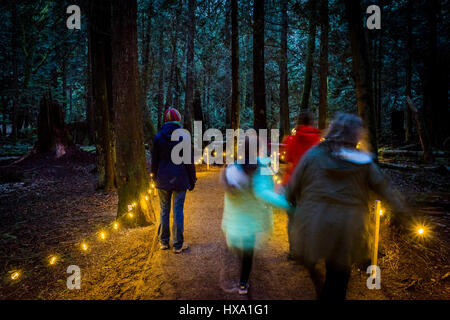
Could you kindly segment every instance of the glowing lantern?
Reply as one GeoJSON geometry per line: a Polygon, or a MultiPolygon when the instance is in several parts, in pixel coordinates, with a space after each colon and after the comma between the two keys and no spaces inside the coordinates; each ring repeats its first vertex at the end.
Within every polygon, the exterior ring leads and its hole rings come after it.
{"type": "Polygon", "coordinates": [[[119,225],[116,221],[113,225],[113,229],[118,230],[119,226],[119,225]]]}
{"type": "Polygon", "coordinates": [[[55,264],[57,259],[56,256],[51,256],[49,260],[49,263],[50,265],[54,265],[55,264]]]}
{"type": "Polygon", "coordinates": [[[99,237],[101,240],[105,240],[106,238],[106,233],[102,231],[102,232],[99,233],[99,237]]]}
{"type": "Polygon", "coordinates": [[[16,271],[17,272],[13,272],[11,275],[11,279],[13,280],[17,280],[19,278],[20,274],[20,272],[16,271]]]}

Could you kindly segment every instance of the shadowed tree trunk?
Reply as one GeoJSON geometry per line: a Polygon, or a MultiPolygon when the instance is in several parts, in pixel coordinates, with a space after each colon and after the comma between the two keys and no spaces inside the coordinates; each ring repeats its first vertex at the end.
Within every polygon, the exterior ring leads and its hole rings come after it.
{"type": "Polygon", "coordinates": [[[425,129],[424,121],[423,117],[419,113],[417,108],[409,96],[406,96],[406,100],[407,106],[411,111],[413,115],[415,120],[420,141],[423,152],[423,157],[424,163],[430,163],[434,161],[430,143],[429,137],[427,132],[425,129]]]}
{"type": "Polygon", "coordinates": [[[158,43],[159,47],[158,55],[159,69],[157,99],[157,105],[158,109],[157,116],[157,130],[160,130],[162,123],[162,117],[164,109],[164,74],[163,43],[163,37],[165,28],[162,26],[160,31],[158,43]]]}
{"type": "Polygon", "coordinates": [[[152,120],[151,119],[149,107],[147,103],[147,97],[148,89],[151,84],[151,74],[152,72],[150,64],[151,49],[150,45],[151,41],[152,23],[153,8],[153,4],[154,3],[150,2],[146,11],[147,14],[145,19],[147,22],[146,30],[143,41],[144,40],[142,56],[141,85],[142,89],[141,100],[142,100],[141,104],[143,112],[144,138],[146,143],[151,144],[155,132],[152,120]]]}
{"type": "Polygon", "coordinates": [[[37,127],[38,137],[35,149],[38,152],[50,152],[55,153],[56,158],[63,156],[67,151],[67,147],[74,145],[69,138],[67,128],[65,123],[62,108],[63,106],[53,101],[50,93],[48,97],[44,95],[40,103],[37,127]]]}
{"type": "Polygon", "coordinates": [[[425,34],[427,42],[423,56],[424,57],[423,90],[423,108],[425,123],[425,129],[428,134],[431,146],[435,146],[439,145],[440,140],[440,134],[441,130],[440,125],[443,115],[441,111],[445,112],[448,107],[448,100],[442,101],[445,108],[444,110],[440,110],[439,100],[440,76],[441,69],[440,71],[437,67],[443,68],[439,66],[438,59],[437,45],[438,41],[438,31],[437,29],[439,9],[439,0],[430,0],[425,2],[423,10],[425,14],[427,30],[425,34]]]}
{"type": "Polygon", "coordinates": [[[369,140],[372,149],[377,160],[378,149],[377,144],[376,122],[374,106],[371,76],[371,67],[368,52],[368,46],[363,27],[363,18],[361,4],[357,1],[349,0],[345,0],[345,7],[346,15],[349,25],[349,33],[352,55],[352,71],[356,89],[357,106],[359,116],[364,120],[365,124],[368,128],[369,140]]]}
{"type": "Polygon", "coordinates": [[[288,15],[287,10],[288,4],[288,0],[281,0],[281,27],[280,40],[281,44],[280,53],[280,61],[279,65],[280,69],[280,136],[282,137],[289,133],[290,129],[289,112],[289,98],[288,83],[287,60],[287,42],[288,20],[288,15]]]}
{"type": "Polygon", "coordinates": [[[172,58],[170,67],[169,80],[167,91],[166,95],[165,108],[172,106],[173,100],[173,91],[174,83],[176,75],[177,59],[177,54],[178,34],[179,14],[179,9],[176,9],[176,15],[174,20],[172,24],[173,34],[171,40],[171,52],[172,58]]]}
{"type": "Polygon", "coordinates": [[[98,187],[108,191],[115,188],[116,184],[115,157],[115,138],[114,136],[112,96],[111,87],[111,39],[110,35],[111,29],[111,16],[110,18],[111,5],[111,1],[97,1],[91,3],[92,9],[91,16],[96,18],[91,21],[91,29],[90,34],[91,38],[89,42],[92,61],[92,88],[95,124],[95,138],[97,158],[98,178],[98,187]]]}
{"type": "MultiPolygon", "coordinates": [[[[412,21],[411,17],[412,11],[412,0],[408,0],[407,8],[408,14],[407,40],[406,51],[407,56],[406,65],[406,81],[405,96],[412,97],[412,54],[413,50],[412,33],[412,21]]],[[[410,143],[412,139],[412,112],[410,108],[406,105],[405,112],[405,143],[410,143]]]]}
{"type": "Polygon", "coordinates": [[[254,129],[267,129],[266,114],[266,109],[265,74],[264,45],[264,0],[254,0],[253,11],[253,87],[254,95],[253,93],[254,105],[254,129]]]}
{"type": "Polygon", "coordinates": [[[196,0],[188,0],[188,24],[187,43],[186,78],[185,103],[185,117],[184,121],[185,127],[189,132],[192,132],[192,119],[194,112],[193,104],[194,96],[194,47],[195,25],[195,16],[196,0]]]}
{"type": "Polygon", "coordinates": [[[328,4],[328,0],[320,0],[320,17],[321,21],[320,50],[319,82],[319,103],[318,122],[318,126],[320,130],[325,129],[327,124],[328,102],[328,37],[329,27],[328,4]]]}
{"type": "Polygon", "coordinates": [[[313,70],[314,55],[315,47],[316,25],[316,21],[317,17],[316,12],[316,4],[317,0],[310,0],[308,3],[310,12],[309,16],[308,37],[306,64],[304,78],[304,82],[301,103],[299,108],[303,111],[309,109],[309,101],[311,93],[312,76],[313,70]]]}
{"type": "Polygon", "coordinates": [[[91,55],[92,55],[91,49],[92,45],[91,40],[92,40],[91,33],[91,17],[88,17],[88,47],[86,69],[87,74],[86,79],[86,120],[88,131],[88,138],[89,144],[94,144],[95,128],[94,109],[92,95],[92,59],[91,55]]]}
{"type": "Polygon", "coordinates": [[[231,108],[231,129],[238,129],[240,125],[240,103],[239,80],[239,46],[238,23],[238,7],[237,0],[231,0],[231,58],[232,80],[231,108]]]}
{"type": "Polygon", "coordinates": [[[112,63],[114,67],[112,76],[113,98],[113,103],[115,110],[115,127],[117,131],[116,149],[117,159],[118,209],[117,216],[133,225],[145,225],[153,221],[152,211],[149,203],[145,198],[148,189],[149,183],[146,167],[142,118],[138,65],[137,40],[137,0],[131,1],[113,0],[112,47],[112,63]],[[133,216],[131,217],[127,214],[129,205],[136,204],[133,208],[133,216]]]}

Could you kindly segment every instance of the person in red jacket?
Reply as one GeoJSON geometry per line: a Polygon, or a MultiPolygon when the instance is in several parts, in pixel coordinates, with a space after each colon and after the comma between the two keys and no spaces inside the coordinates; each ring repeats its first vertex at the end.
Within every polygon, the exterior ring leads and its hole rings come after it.
{"type": "Polygon", "coordinates": [[[301,114],[299,120],[299,124],[295,129],[295,133],[292,135],[288,135],[284,141],[286,153],[286,160],[288,165],[282,181],[283,186],[286,186],[293,171],[304,154],[313,146],[319,143],[321,138],[321,131],[313,127],[313,118],[312,113],[308,111],[301,114]]]}
{"type": "MultiPolygon", "coordinates": [[[[282,187],[286,187],[293,172],[303,156],[309,149],[320,142],[321,136],[321,131],[313,127],[313,116],[311,112],[307,111],[300,115],[298,124],[292,135],[288,135],[284,140],[286,155],[287,167],[282,182],[282,187]]],[[[294,213],[290,211],[287,211],[288,215],[288,233],[290,239],[291,236],[291,230],[293,226],[294,213]]],[[[288,260],[293,260],[293,255],[291,245],[289,246],[288,260]]],[[[288,242],[291,244],[291,238],[288,242]]]]}

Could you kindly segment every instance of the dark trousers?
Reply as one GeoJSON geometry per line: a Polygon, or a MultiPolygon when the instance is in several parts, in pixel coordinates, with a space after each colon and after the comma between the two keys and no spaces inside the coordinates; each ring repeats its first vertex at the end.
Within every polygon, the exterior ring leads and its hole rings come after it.
{"type": "Polygon", "coordinates": [[[248,249],[242,250],[241,255],[241,269],[240,284],[245,284],[248,282],[252,266],[254,251],[253,247],[252,249],[248,249]]]}
{"type": "Polygon", "coordinates": [[[346,296],[347,288],[350,277],[351,270],[348,266],[348,268],[338,267],[332,263],[327,261],[326,264],[326,274],[325,281],[319,296],[319,300],[345,300],[346,296]]]}
{"type": "Polygon", "coordinates": [[[254,235],[247,237],[245,242],[245,246],[241,247],[235,246],[230,247],[231,251],[235,254],[237,254],[238,258],[240,259],[241,265],[240,284],[246,284],[249,280],[250,275],[252,267],[254,252],[255,239],[256,239],[254,235]]]}
{"type": "Polygon", "coordinates": [[[158,233],[161,244],[168,245],[170,238],[170,222],[171,200],[173,197],[173,224],[172,228],[173,242],[173,248],[179,249],[182,247],[184,239],[183,235],[184,229],[184,220],[183,209],[185,200],[186,192],[185,190],[181,191],[169,191],[158,189],[160,204],[160,223],[158,229],[158,233]]]}

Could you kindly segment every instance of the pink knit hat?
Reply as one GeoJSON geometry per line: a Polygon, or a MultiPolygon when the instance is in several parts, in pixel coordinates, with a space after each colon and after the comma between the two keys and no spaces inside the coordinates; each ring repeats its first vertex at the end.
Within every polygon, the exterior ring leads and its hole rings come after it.
{"type": "Polygon", "coordinates": [[[181,116],[180,112],[177,109],[170,107],[164,112],[164,122],[175,121],[181,121],[181,116]]]}

